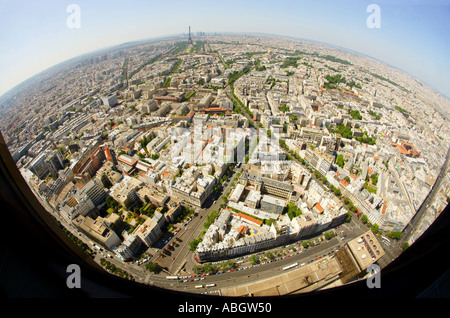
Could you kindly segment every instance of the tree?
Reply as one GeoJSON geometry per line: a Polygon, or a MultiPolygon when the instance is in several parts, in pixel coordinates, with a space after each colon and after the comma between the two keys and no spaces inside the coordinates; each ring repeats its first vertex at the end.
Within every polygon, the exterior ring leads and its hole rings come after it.
{"type": "Polygon", "coordinates": [[[269,226],[271,226],[276,220],[272,218],[268,219],[264,219],[263,223],[269,226]]]}
{"type": "Polygon", "coordinates": [[[375,234],[377,234],[379,230],[379,226],[377,224],[373,224],[371,227],[372,232],[375,234]]]}
{"type": "Polygon", "coordinates": [[[375,117],[376,120],[380,120],[381,118],[382,117],[373,111],[371,109],[368,113],[372,116],[375,117]]]}
{"type": "Polygon", "coordinates": [[[236,267],[236,264],[232,261],[230,260],[226,262],[223,266],[224,270],[232,269],[236,267]]]}
{"type": "Polygon", "coordinates": [[[340,197],[341,195],[341,190],[338,188],[336,188],[332,191],[334,192],[336,196],[340,197]]]}
{"type": "Polygon", "coordinates": [[[201,238],[199,238],[192,240],[189,244],[189,248],[192,252],[196,252],[195,251],[198,245],[202,240],[201,238]]]}
{"type": "Polygon", "coordinates": [[[272,260],[273,258],[274,260],[274,256],[271,252],[267,252],[265,255],[265,257],[272,260]]]}
{"type": "Polygon", "coordinates": [[[146,269],[151,272],[155,273],[159,271],[160,269],[159,265],[157,263],[149,262],[145,265],[145,267],[146,269]]]}
{"type": "Polygon", "coordinates": [[[299,57],[288,57],[282,64],[280,67],[281,68],[286,68],[291,66],[295,68],[298,67],[298,63],[296,62],[301,58],[299,57]]]}
{"type": "Polygon", "coordinates": [[[398,240],[402,238],[402,232],[400,231],[394,231],[396,232],[391,232],[387,233],[387,236],[391,238],[396,239],[398,240]]]}
{"type": "Polygon", "coordinates": [[[351,221],[352,215],[350,211],[348,213],[347,211],[347,216],[345,220],[345,222],[349,223],[351,221]]]}
{"type": "Polygon", "coordinates": [[[338,133],[344,138],[351,139],[353,138],[353,134],[351,128],[351,127],[343,125],[337,125],[336,128],[336,130],[330,130],[330,132],[334,133],[338,133]]]}
{"type": "Polygon", "coordinates": [[[361,221],[365,224],[366,222],[367,224],[368,218],[366,215],[362,215],[361,217],[361,221]]]}
{"type": "Polygon", "coordinates": [[[111,196],[109,195],[107,196],[105,201],[108,208],[114,208],[119,206],[119,203],[111,196]]]}
{"type": "Polygon", "coordinates": [[[339,167],[343,168],[345,163],[344,160],[344,158],[342,154],[339,154],[336,159],[336,163],[339,167]]]}
{"type": "Polygon", "coordinates": [[[196,274],[200,274],[204,272],[204,267],[200,265],[195,265],[193,268],[194,273],[196,274]]]}
{"type": "Polygon", "coordinates": [[[249,259],[250,263],[253,265],[258,263],[259,261],[258,257],[254,255],[252,255],[249,259]]]}
{"type": "Polygon", "coordinates": [[[299,216],[303,213],[302,212],[299,208],[298,209],[295,203],[290,203],[288,204],[287,205],[287,213],[288,215],[292,215],[291,220],[294,217],[299,216]]]}
{"type": "MultiPolygon", "coordinates": [[[[290,109],[290,107],[286,104],[281,104],[283,105],[279,106],[280,111],[284,113],[288,112],[290,109]]],[[[279,122],[278,124],[280,124],[279,122]]]]}
{"type": "Polygon", "coordinates": [[[353,119],[362,120],[362,117],[359,111],[357,110],[350,110],[349,113],[352,117],[353,119]]]}
{"type": "Polygon", "coordinates": [[[327,88],[337,88],[337,85],[341,83],[346,83],[346,80],[344,76],[343,78],[341,74],[331,75],[327,74],[326,77],[327,82],[324,83],[324,87],[327,88]]]}
{"type": "Polygon", "coordinates": [[[207,273],[212,273],[214,270],[214,266],[213,268],[212,264],[208,263],[204,265],[203,268],[204,272],[207,273]]]}
{"type": "Polygon", "coordinates": [[[378,179],[378,174],[376,173],[375,172],[372,176],[372,183],[373,185],[377,185],[378,179]]]}

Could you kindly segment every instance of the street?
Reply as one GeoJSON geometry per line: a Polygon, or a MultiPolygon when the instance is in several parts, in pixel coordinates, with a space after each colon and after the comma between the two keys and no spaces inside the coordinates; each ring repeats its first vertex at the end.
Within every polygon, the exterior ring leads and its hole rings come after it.
{"type": "MultiPolygon", "coordinates": [[[[135,262],[124,262],[114,257],[113,253],[96,249],[91,241],[80,234],[74,227],[57,216],[60,221],[95,252],[95,261],[99,264],[102,257],[115,266],[127,272],[137,282],[153,285],[170,289],[179,289],[191,292],[202,292],[206,290],[198,288],[199,285],[214,284],[214,288],[207,289],[211,291],[235,285],[244,279],[254,281],[279,275],[283,267],[296,262],[305,263],[327,256],[331,256],[348,241],[353,239],[368,230],[367,226],[361,223],[360,219],[353,217],[350,223],[345,223],[333,230],[337,236],[325,242],[311,246],[305,249],[300,245],[302,241],[260,252],[252,255],[263,255],[269,251],[278,255],[272,261],[264,260],[258,264],[251,264],[249,260],[251,255],[246,255],[230,260],[239,266],[228,272],[201,276],[193,274],[193,267],[199,265],[194,258],[194,254],[189,250],[189,243],[200,235],[204,229],[203,225],[210,213],[215,210],[220,210],[220,205],[224,203],[221,197],[231,191],[231,186],[237,173],[244,169],[240,167],[234,170],[224,183],[224,187],[217,193],[212,195],[205,201],[204,208],[190,207],[195,209],[196,213],[185,226],[183,222],[174,224],[175,233],[165,233],[147,252],[151,255],[147,261],[158,263],[163,269],[160,273],[154,274],[145,269],[145,263],[140,265],[135,262]],[[174,248],[170,249],[170,256],[163,255],[162,250],[170,245],[174,248]],[[169,280],[165,277],[175,275],[186,279],[169,280]]],[[[382,269],[401,253],[400,243],[393,241],[389,246],[379,239],[387,254],[378,262],[382,269]]],[[[47,209],[51,210],[43,201],[47,209]]]]}
{"type": "Polygon", "coordinates": [[[200,236],[200,234],[204,229],[203,225],[206,221],[207,217],[211,211],[218,210],[220,209],[220,205],[224,203],[221,197],[231,191],[231,185],[236,174],[243,170],[240,168],[235,168],[231,174],[224,183],[225,187],[220,190],[217,194],[213,194],[206,200],[204,205],[208,208],[202,208],[194,207],[197,213],[197,216],[193,216],[190,222],[185,227],[182,223],[174,224],[176,228],[180,229],[179,233],[175,233],[169,241],[164,245],[168,246],[174,243],[174,250],[172,251],[170,256],[162,256],[161,252],[151,258],[150,261],[157,262],[161,267],[166,268],[168,272],[175,275],[184,267],[191,269],[197,264],[193,258],[193,254],[189,249],[189,243],[194,239],[200,236]]]}
{"type": "Polygon", "coordinates": [[[436,194],[440,189],[443,179],[447,174],[450,155],[450,146],[447,152],[446,159],[436,180],[432,188],[427,196],[423,202],[403,231],[402,243],[408,242],[411,237],[423,218],[428,209],[429,204],[433,202],[436,194]]]}
{"type": "Polygon", "coordinates": [[[231,260],[237,263],[241,261],[238,268],[219,274],[214,273],[209,275],[189,275],[178,280],[177,288],[191,292],[205,292],[206,288],[200,289],[194,287],[199,285],[214,284],[216,286],[206,289],[210,292],[221,288],[233,286],[240,284],[244,281],[255,281],[279,275],[282,271],[283,267],[297,262],[300,264],[316,261],[327,256],[331,256],[348,241],[353,239],[368,230],[363,226],[356,226],[354,219],[351,223],[347,223],[334,230],[338,235],[328,241],[324,241],[317,245],[311,246],[306,249],[301,247],[301,241],[269,250],[259,252],[251,255],[255,255],[262,256],[269,251],[273,253],[278,252],[277,256],[271,261],[265,260],[259,263],[253,265],[249,262],[250,254],[231,260]],[[345,231],[342,235],[340,231],[345,231]],[[291,250],[294,246],[295,251],[291,250]]]}

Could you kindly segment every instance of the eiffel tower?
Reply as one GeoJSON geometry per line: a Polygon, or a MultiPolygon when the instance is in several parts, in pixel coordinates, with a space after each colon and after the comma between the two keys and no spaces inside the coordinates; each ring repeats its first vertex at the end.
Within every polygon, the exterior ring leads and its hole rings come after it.
{"type": "Polygon", "coordinates": [[[193,42],[191,36],[191,28],[189,25],[189,33],[188,46],[193,46],[193,42]]]}

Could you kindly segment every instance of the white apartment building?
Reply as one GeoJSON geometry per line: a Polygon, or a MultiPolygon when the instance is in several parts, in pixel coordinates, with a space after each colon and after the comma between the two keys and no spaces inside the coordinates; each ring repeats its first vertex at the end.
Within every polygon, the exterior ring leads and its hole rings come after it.
{"type": "Polygon", "coordinates": [[[105,202],[106,197],[106,193],[104,190],[103,186],[100,181],[96,179],[92,179],[86,184],[78,191],[81,197],[85,195],[91,199],[93,204],[97,207],[102,207],[105,202]]]}
{"type": "Polygon", "coordinates": [[[95,207],[95,206],[90,198],[86,196],[82,196],[77,194],[75,194],[63,203],[59,210],[60,215],[70,224],[74,219],[80,215],[85,216],[89,214],[95,207]]]}
{"type": "Polygon", "coordinates": [[[127,176],[125,176],[121,181],[110,188],[110,194],[118,203],[127,208],[129,208],[138,202],[139,198],[136,192],[144,183],[138,179],[127,176]]]}

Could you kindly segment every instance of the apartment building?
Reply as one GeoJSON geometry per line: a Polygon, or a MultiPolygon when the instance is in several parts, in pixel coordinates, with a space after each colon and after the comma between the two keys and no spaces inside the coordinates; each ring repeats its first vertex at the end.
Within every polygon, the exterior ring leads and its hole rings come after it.
{"type": "Polygon", "coordinates": [[[85,216],[80,215],[72,221],[76,227],[94,241],[111,250],[117,247],[121,244],[121,240],[119,236],[110,228],[104,218],[98,216],[95,220],[89,216],[83,217],[85,216]]]}
{"type": "MultiPolygon", "coordinates": [[[[288,216],[280,216],[269,228],[257,220],[241,213],[231,212],[225,209],[220,214],[205,234],[205,238],[198,246],[195,252],[196,259],[200,262],[220,260],[260,251],[268,248],[272,248],[320,233],[328,228],[338,225],[344,221],[348,210],[343,208],[337,209],[327,209],[325,214],[319,215],[309,210],[305,203],[300,207],[303,212],[301,216],[295,217],[291,220],[288,216]],[[243,225],[250,229],[247,231],[240,231],[243,225]],[[234,235],[233,229],[237,229],[240,235],[234,235]]],[[[230,204],[231,207],[236,208],[240,206],[230,204]]]]}
{"type": "Polygon", "coordinates": [[[164,217],[158,212],[156,212],[155,217],[151,218],[144,216],[146,219],[143,224],[136,227],[132,234],[136,236],[141,239],[144,244],[149,247],[162,235],[161,226],[157,221],[164,217]]]}
{"type": "Polygon", "coordinates": [[[162,207],[169,201],[170,197],[166,194],[164,194],[160,192],[150,188],[146,186],[144,186],[136,192],[138,197],[142,202],[146,202],[148,201],[155,205],[155,206],[162,207]]]}
{"type": "Polygon", "coordinates": [[[91,199],[93,204],[97,207],[101,207],[105,204],[106,194],[102,185],[101,182],[96,179],[92,179],[78,191],[81,197],[82,196],[86,196],[90,199],[91,199]]]}
{"type": "Polygon", "coordinates": [[[140,201],[139,197],[137,194],[138,189],[140,189],[144,184],[143,182],[137,179],[128,176],[124,176],[124,177],[121,181],[110,188],[110,193],[113,198],[120,204],[125,208],[130,209],[134,205],[140,201]]]}
{"type": "Polygon", "coordinates": [[[59,214],[70,224],[74,219],[80,215],[86,216],[95,209],[95,206],[90,198],[86,196],[82,196],[78,194],[75,194],[71,196],[63,203],[59,209],[59,214]]]}
{"type": "Polygon", "coordinates": [[[127,235],[123,242],[117,247],[113,249],[112,249],[116,255],[116,256],[124,261],[126,261],[132,258],[135,254],[135,253],[138,249],[143,243],[141,239],[138,236],[134,235],[127,235]]]}
{"type": "Polygon", "coordinates": [[[198,168],[193,166],[189,169],[194,169],[189,173],[184,172],[181,177],[176,179],[175,183],[171,187],[171,191],[174,196],[180,200],[184,201],[188,203],[196,206],[201,207],[206,199],[211,194],[216,183],[216,179],[210,175],[205,175],[204,173],[197,170],[198,168]]]}
{"type": "Polygon", "coordinates": [[[251,186],[254,190],[259,191],[263,194],[268,194],[275,197],[282,198],[288,201],[291,199],[294,190],[293,186],[288,182],[280,181],[270,178],[258,176],[244,171],[240,177],[239,182],[246,187],[251,186]]]}
{"type": "Polygon", "coordinates": [[[334,160],[333,156],[327,154],[323,152],[319,151],[315,149],[313,150],[309,148],[307,148],[305,152],[304,160],[313,166],[322,176],[326,176],[327,172],[329,171],[334,160]]]}
{"type": "Polygon", "coordinates": [[[260,202],[261,210],[273,213],[280,214],[282,213],[286,205],[286,201],[269,195],[263,195],[263,196],[260,202]]]}

